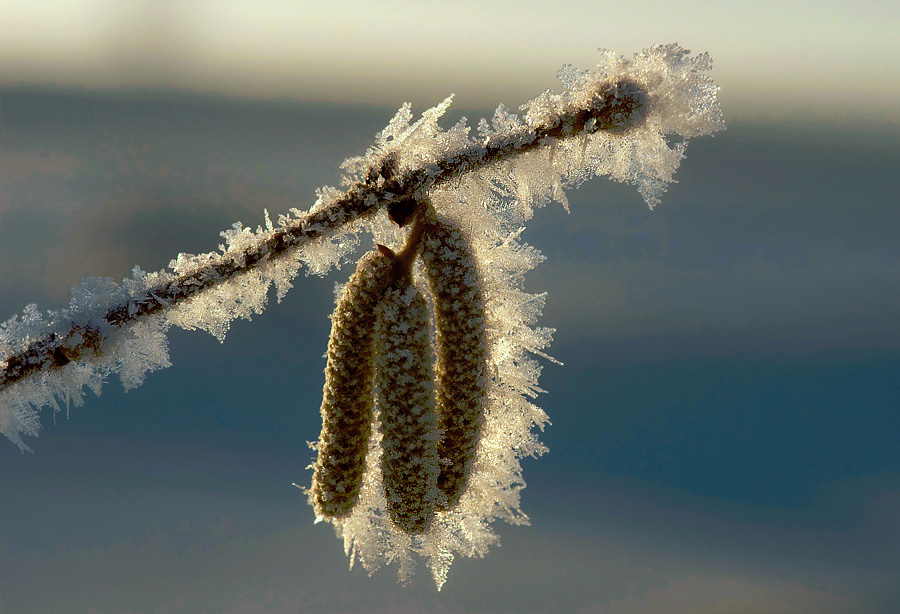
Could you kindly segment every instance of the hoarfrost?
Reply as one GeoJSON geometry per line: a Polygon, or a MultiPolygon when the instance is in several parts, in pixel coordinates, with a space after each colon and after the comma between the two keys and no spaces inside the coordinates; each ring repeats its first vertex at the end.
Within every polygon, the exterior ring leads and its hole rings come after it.
{"type": "MultiPolygon", "coordinates": [[[[600,81],[629,78],[647,93],[643,121],[629,131],[586,134],[485,167],[459,181],[437,187],[429,193],[436,210],[454,219],[469,234],[480,266],[486,300],[491,376],[484,428],[470,484],[457,507],[438,513],[426,535],[412,537],[394,529],[387,520],[379,472],[381,447],[376,434],[370,442],[366,477],[359,503],[348,517],[331,520],[352,562],[358,560],[370,573],[382,563],[398,562],[401,581],[412,572],[411,554],[419,554],[429,566],[438,589],[445,581],[454,555],[479,556],[498,540],[490,525],[497,518],[519,525],[529,522],[519,506],[519,493],[524,486],[519,459],[547,451],[532,432],[548,423],[548,416],[529,400],[542,390],[536,385],[541,367],[531,356],[548,346],[553,330],[532,327],[542,309],[544,296],[522,292],[522,276],[543,259],[538,251],[520,241],[521,225],[532,216],[533,208],[555,198],[567,206],[562,188],[577,185],[597,174],[635,184],[649,205],[654,207],[684,155],[685,141],[670,147],[666,139],[672,135],[688,138],[724,128],[715,96],[716,86],[700,72],[710,68],[706,54],[693,58],[676,45],[654,47],[628,60],[601,51],[602,63],[592,71],[578,72],[569,66],[559,73],[566,91],[557,95],[546,92],[522,107],[524,120],[500,106],[490,123],[482,119],[477,131],[480,144],[507,138],[577,102],[600,81]]],[[[366,155],[347,162],[348,183],[361,180],[364,172],[389,155],[396,155],[401,165],[435,159],[439,153],[475,145],[459,123],[444,137],[434,130],[434,113],[427,113],[414,125],[408,105],[403,106],[366,155]]],[[[375,230],[390,236],[390,226],[375,230]]],[[[443,112],[447,101],[435,108],[443,112]]]]}
{"type": "MultiPolygon", "coordinates": [[[[29,356],[19,367],[30,374],[0,388],[0,431],[25,451],[22,435],[38,435],[38,408],[81,405],[84,386],[99,394],[103,382],[115,372],[127,390],[141,383],[146,373],[169,365],[165,335],[170,326],[205,330],[223,340],[233,318],[249,318],[265,309],[269,288],[274,284],[279,301],[301,268],[320,276],[347,261],[364,231],[384,245],[397,245],[402,235],[368,194],[369,213],[358,219],[334,207],[360,185],[390,186],[393,177],[422,173],[422,187],[439,213],[453,220],[469,237],[477,260],[485,303],[490,372],[484,426],[469,484],[457,506],[437,513],[427,533],[409,536],[391,525],[381,484],[380,431],[375,423],[369,443],[366,474],[358,503],[348,517],[330,519],[352,563],[359,561],[370,573],[383,564],[398,563],[400,579],[408,579],[418,558],[424,559],[440,589],[455,556],[482,556],[498,539],[491,526],[495,519],[525,525],[529,521],[518,505],[523,482],[519,459],[546,451],[533,432],[549,423],[546,414],[530,401],[541,391],[536,383],[542,366],[533,358],[549,345],[553,330],[534,326],[543,305],[543,296],[524,293],[521,280],[544,257],[518,238],[535,208],[555,199],[568,208],[563,190],[600,175],[635,185],[650,207],[655,206],[684,156],[687,139],[724,129],[707,54],[692,56],[676,44],[651,47],[628,59],[602,49],[599,65],[585,72],[566,65],[559,73],[562,93],[545,92],[520,107],[521,117],[501,105],[490,121],[480,121],[474,139],[464,119],[445,131],[437,123],[452,101],[449,97],[414,121],[410,105],[404,104],[364,155],[348,159],[342,166],[346,191],[323,187],[307,213],[294,209],[273,224],[266,211],[263,226],[254,231],[238,223],[224,233],[219,252],[197,255],[181,254],[170,263],[170,271],[147,273],[138,268],[120,285],[106,279],[88,278],[75,290],[68,308],[43,314],[33,305],[0,326],[0,366],[9,370],[12,360],[38,341],[50,348],[47,357],[29,356]],[[507,160],[488,161],[488,149],[523,144],[530,131],[572,108],[590,108],[599,87],[612,82],[629,83],[642,97],[635,117],[612,117],[612,129],[594,130],[596,119],[589,119],[580,133],[569,138],[549,139],[507,160]],[[318,226],[307,226],[311,239],[266,257],[267,246],[315,214],[318,226]],[[442,177],[441,161],[455,156],[464,172],[442,177]],[[173,288],[188,298],[172,304],[157,290],[173,288]],[[190,294],[192,284],[205,289],[190,294]]],[[[426,286],[420,269],[415,273],[418,285],[426,286]]],[[[387,203],[398,195],[383,193],[387,203]]]]}

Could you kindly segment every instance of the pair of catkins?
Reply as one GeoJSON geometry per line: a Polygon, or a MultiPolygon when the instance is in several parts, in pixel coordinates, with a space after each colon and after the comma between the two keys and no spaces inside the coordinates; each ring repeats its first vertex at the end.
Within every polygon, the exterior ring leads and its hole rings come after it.
{"type": "Polygon", "coordinates": [[[311,492],[318,517],[341,518],[350,514],[360,495],[377,399],[381,438],[381,470],[386,509],[393,524],[408,534],[426,533],[435,514],[457,505],[469,481],[482,424],[487,381],[484,297],[474,255],[464,232],[455,223],[438,215],[426,199],[393,203],[388,214],[397,225],[412,224],[405,246],[397,253],[382,245],[362,258],[344,288],[333,316],[321,410],[323,422],[311,492]],[[412,268],[417,255],[421,258],[431,297],[431,306],[413,281],[412,268]]]}

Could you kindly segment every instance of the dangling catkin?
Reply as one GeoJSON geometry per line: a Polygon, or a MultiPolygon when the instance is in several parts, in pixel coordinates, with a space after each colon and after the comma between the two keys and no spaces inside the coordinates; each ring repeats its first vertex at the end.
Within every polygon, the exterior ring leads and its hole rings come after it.
{"type": "Polygon", "coordinates": [[[407,533],[418,534],[426,531],[434,515],[438,473],[438,421],[435,411],[433,360],[430,330],[430,309],[420,292],[409,281],[401,281],[389,290],[379,308],[378,348],[376,370],[380,424],[382,435],[382,477],[388,512],[394,524],[407,533]]]}
{"type": "Polygon", "coordinates": [[[488,351],[485,330],[485,310],[481,281],[472,249],[464,233],[455,223],[437,215],[429,206],[421,255],[434,301],[436,339],[436,396],[439,425],[444,433],[437,447],[441,464],[438,486],[445,496],[447,509],[458,503],[469,479],[484,419],[483,410],[487,384],[486,360],[488,351]]]}
{"type": "MultiPolygon", "coordinates": [[[[388,514],[396,526],[408,534],[421,534],[427,530],[433,517],[439,493],[437,489],[438,467],[438,421],[435,411],[433,356],[431,345],[431,313],[428,305],[412,280],[411,269],[421,242],[423,226],[417,214],[405,247],[395,258],[397,263],[395,280],[378,309],[376,378],[382,447],[382,479],[388,514]]],[[[414,209],[405,217],[404,224],[415,214],[414,209]]]]}
{"type": "Polygon", "coordinates": [[[328,345],[326,373],[321,410],[323,425],[318,444],[318,458],[315,464],[312,491],[318,516],[339,517],[349,514],[358,498],[363,476],[373,414],[374,356],[376,309],[395,276],[396,259],[374,250],[359,261],[356,271],[344,287],[342,295],[332,316],[332,330],[328,345]]]}

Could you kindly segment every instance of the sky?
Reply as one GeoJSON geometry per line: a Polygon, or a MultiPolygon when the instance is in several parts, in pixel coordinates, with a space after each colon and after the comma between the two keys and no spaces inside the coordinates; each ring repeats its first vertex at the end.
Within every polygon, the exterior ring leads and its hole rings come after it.
{"type": "Polygon", "coordinates": [[[27,440],[33,455],[0,440],[0,612],[365,612],[792,613],[895,612],[900,604],[900,453],[897,449],[900,351],[898,164],[897,8],[876,1],[851,11],[842,4],[646,3],[626,8],[570,3],[562,10],[521,3],[382,4],[210,3],[1,3],[0,16],[25,23],[0,37],[0,322],[32,303],[58,310],[85,274],[123,279],[134,265],[159,270],[180,252],[213,251],[234,220],[256,226],[264,216],[312,204],[317,187],[339,184],[341,160],[363,152],[405,99],[419,112],[456,92],[445,127],[464,114],[472,126],[501,102],[513,108],[553,84],[561,64],[589,67],[599,45],[628,55],[651,44],[675,41],[712,57],[728,131],[691,141],[675,182],[651,212],[633,187],[597,178],[568,193],[571,214],[554,202],[536,212],[522,236],[547,256],[525,285],[548,296],[540,325],[557,329],[549,353],[564,364],[544,362],[539,403],[553,423],[540,436],[551,452],[524,462],[523,506],[532,526],[496,526],[502,542],[480,559],[458,559],[439,594],[422,567],[409,587],[397,585],[395,570],[352,571],[330,526],[319,524],[294,483],[308,484],[319,408],[333,290],[350,271],[298,278],[293,291],[251,321],[236,321],[223,344],[202,332],[173,331],[170,366],[126,394],[115,379],[67,413],[42,412],[42,433],[27,440]]]}
{"type": "Polygon", "coordinates": [[[647,0],[628,4],[582,0],[550,4],[542,2],[447,2],[432,0],[303,2],[287,1],[140,0],[124,3],[110,0],[15,2],[0,2],[0,17],[7,26],[0,40],[0,84],[43,83],[100,88],[163,86],[255,98],[286,97],[303,100],[368,102],[395,106],[398,93],[418,105],[433,104],[452,91],[467,109],[527,99],[552,85],[560,65],[591,66],[598,46],[629,55],[651,45],[675,42],[695,51],[710,51],[715,59],[723,99],[734,115],[792,116],[853,114],[877,120],[900,121],[900,56],[895,45],[900,29],[900,8],[889,0],[874,0],[852,5],[839,0],[786,2],[684,1],[647,0]]]}

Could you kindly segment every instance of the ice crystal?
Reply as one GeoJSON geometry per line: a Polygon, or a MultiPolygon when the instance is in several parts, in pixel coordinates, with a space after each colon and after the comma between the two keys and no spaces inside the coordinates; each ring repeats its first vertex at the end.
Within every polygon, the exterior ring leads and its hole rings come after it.
{"type": "MultiPolygon", "coordinates": [[[[694,55],[674,44],[648,48],[629,59],[602,50],[600,64],[585,72],[567,66],[560,71],[561,93],[545,92],[520,107],[521,117],[501,105],[490,121],[481,120],[473,137],[465,119],[444,131],[437,123],[452,101],[449,97],[414,121],[410,105],[403,106],[365,154],[344,162],[344,190],[323,187],[310,211],[292,210],[273,224],[267,213],[256,231],[238,224],[223,233],[225,241],[218,252],[196,255],[180,254],[166,271],[147,273],[137,268],[122,284],[91,277],[75,290],[68,308],[42,314],[33,304],[0,326],[0,431],[25,451],[22,435],[38,435],[38,408],[80,405],[84,386],[98,393],[107,377],[117,373],[126,389],[140,384],[146,373],[169,365],[165,335],[171,326],[205,330],[223,340],[233,318],[250,318],[264,310],[271,285],[280,300],[301,268],[320,275],[347,261],[363,231],[389,246],[399,237],[384,208],[402,197],[430,198],[436,212],[455,226],[466,239],[476,267],[467,283],[480,291],[483,303],[486,377],[480,431],[465,486],[456,504],[437,511],[424,532],[410,535],[391,521],[382,485],[381,432],[376,414],[366,448],[365,472],[353,511],[339,518],[329,516],[349,556],[370,571],[385,563],[398,563],[401,579],[409,576],[418,557],[424,558],[440,588],[455,556],[480,556],[498,540],[491,526],[495,520],[527,524],[518,502],[523,483],[519,459],[545,451],[535,434],[549,419],[532,401],[538,391],[539,357],[550,341],[553,330],[535,327],[544,297],[523,292],[522,277],[542,260],[539,252],[519,241],[523,227],[535,208],[555,199],[567,206],[563,190],[600,175],[635,185],[651,208],[656,205],[684,155],[687,139],[724,129],[707,54],[694,55]]],[[[416,270],[415,285],[428,287],[421,268],[416,270]]]]}

